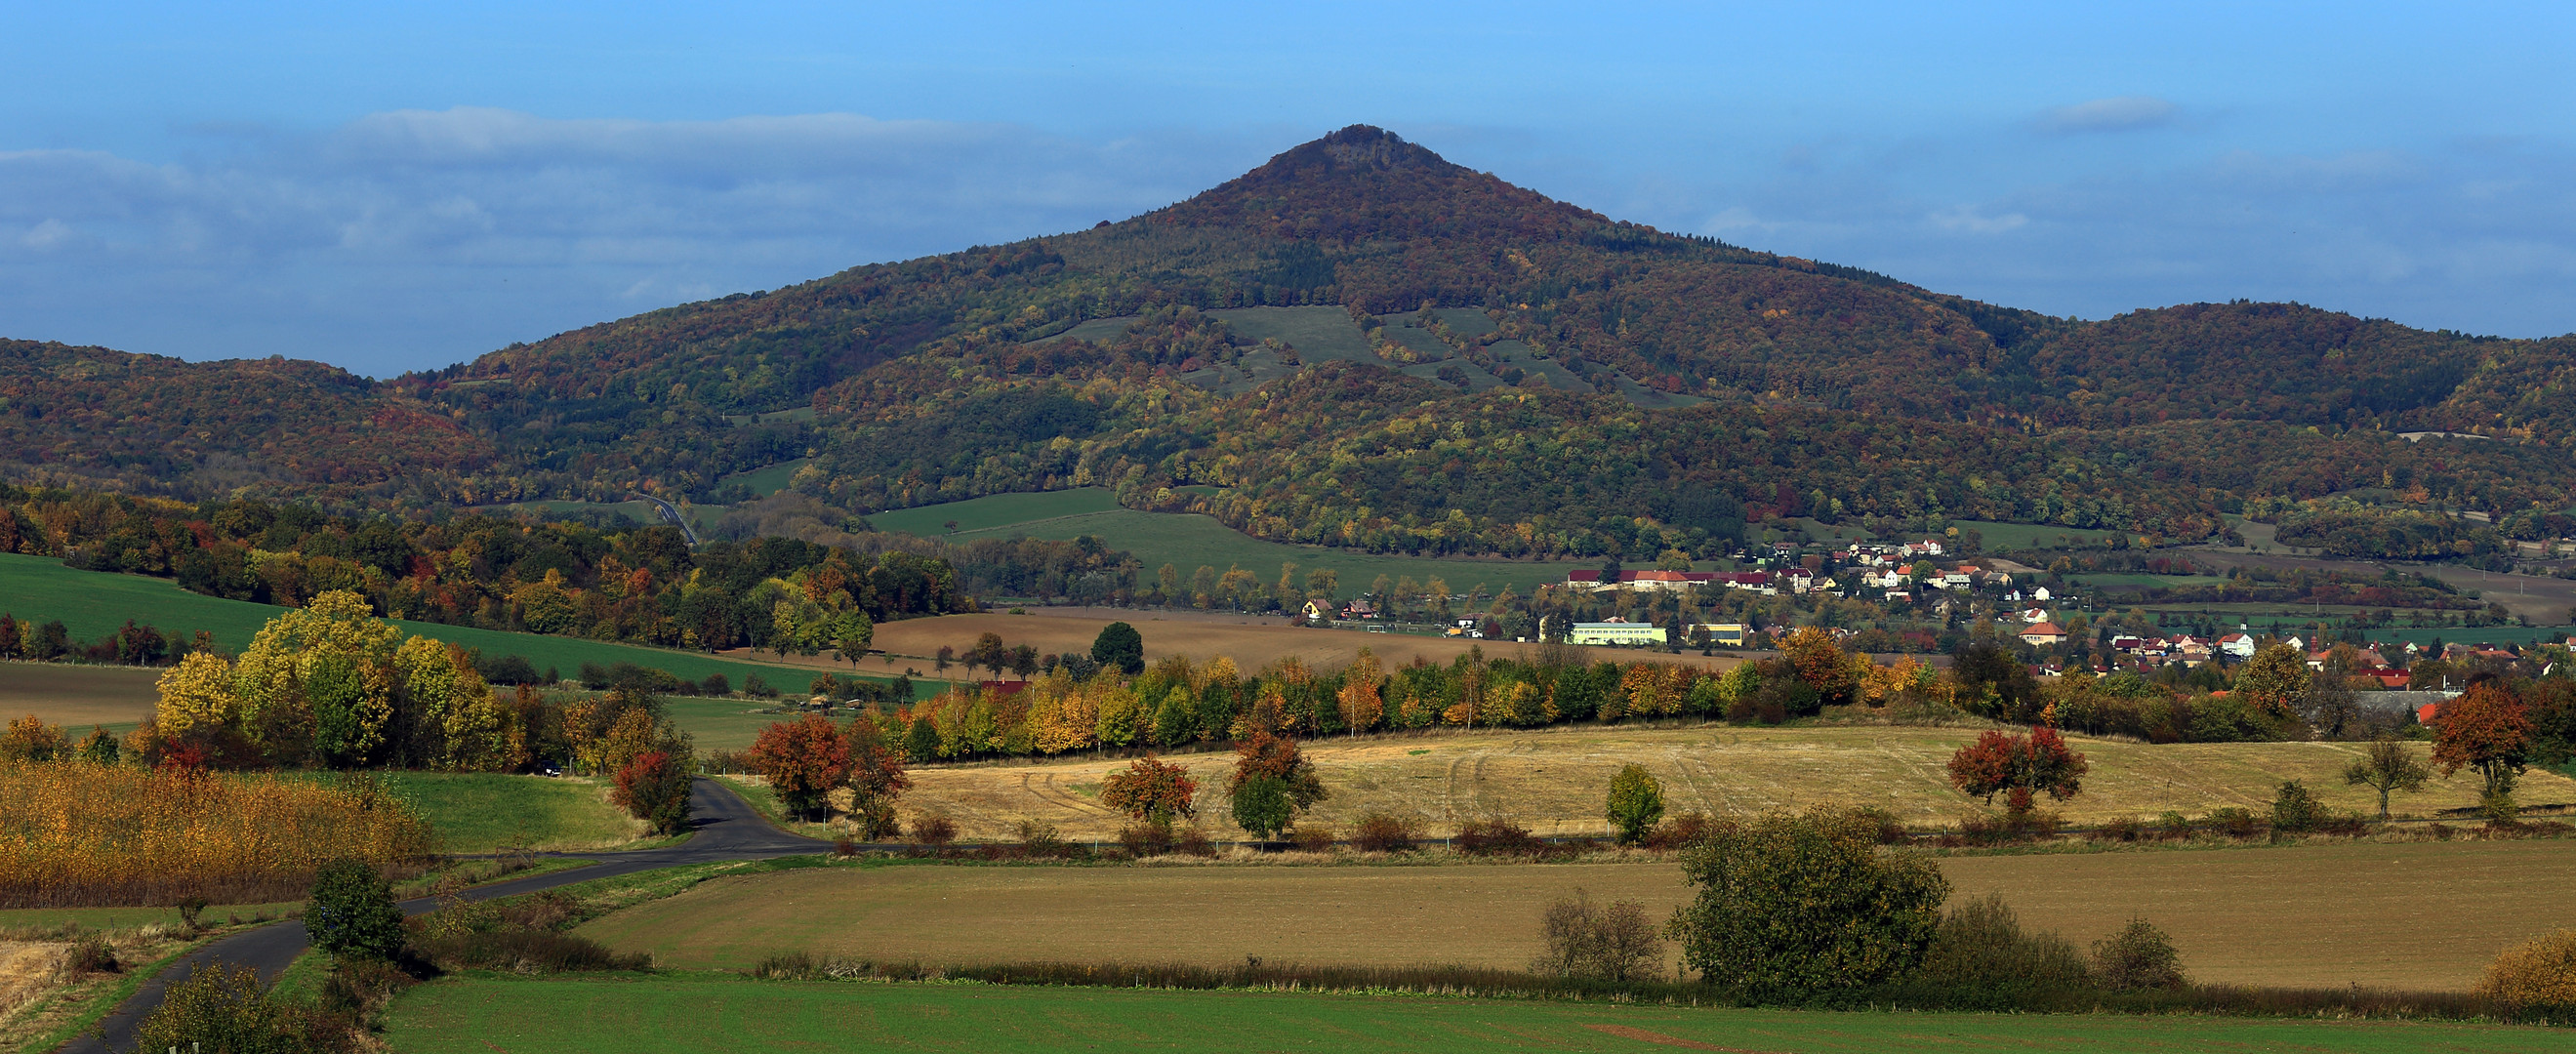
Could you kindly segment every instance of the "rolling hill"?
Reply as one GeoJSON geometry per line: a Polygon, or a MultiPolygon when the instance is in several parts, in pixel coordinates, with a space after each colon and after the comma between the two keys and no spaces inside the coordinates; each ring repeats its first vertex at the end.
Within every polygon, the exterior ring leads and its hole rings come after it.
{"type": "Polygon", "coordinates": [[[1105,485],[1133,509],[1204,513],[1263,540],[1428,554],[1575,556],[1698,548],[1769,516],[1906,524],[1957,517],[2206,538],[2253,497],[2312,498],[2368,488],[2494,513],[2568,506],[2576,414],[2576,337],[2527,342],[2434,332],[2290,304],[2183,304],[2090,323],[1979,303],[1875,274],[1622,223],[1457,165],[1386,131],[1355,125],[1298,147],[1189,201],[1084,231],[851,270],[792,287],[673,307],[497,350],[472,362],[379,382],[279,359],[198,364],[53,344],[0,344],[0,466],[14,475],[192,497],[256,492],[409,512],[523,501],[622,501],[638,490],[721,506],[757,500],[751,479],[862,514],[1007,492],[1105,485]],[[2410,442],[2401,431],[2487,436],[2410,442]]]}

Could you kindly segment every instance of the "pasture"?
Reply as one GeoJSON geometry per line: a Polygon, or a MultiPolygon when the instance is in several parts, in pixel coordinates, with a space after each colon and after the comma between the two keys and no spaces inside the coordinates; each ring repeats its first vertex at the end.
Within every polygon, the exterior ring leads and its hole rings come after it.
{"type": "Polygon", "coordinates": [[[1925,1048],[1976,1054],[2029,1051],[2214,1052],[2302,1050],[2483,1052],[2576,1050],[2576,1032],[2529,1027],[2407,1022],[2341,1022],[2184,1016],[1832,1013],[1274,992],[1152,990],[921,984],[778,983],[719,976],[533,980],[493,977],[449,978],[412,990],[391,1008],[386,1037],[394,1049],[421,1054],[543,1054],[613,1050],[637,1054],[834,1049],[1024,1051],[1113,1050],[1429,1052],[1552,1051],[1647,1052],[1673,1048],[1746,1052],[1872,1052],[1925,1048]]]}
{"type": "Polygon", "coordinates": [[[1564,581],[1567,569],[1598,567],[1600,562],[1546,563],[1457,558],[1415,558],[1273,542],[1249,537],[1205,515],[1145,512],[1120,508],[1107,488],[1083,488],[1066,491],[1006,494],[869,514],[870,523],[883,530],[963,541],[980,537],[1067,540],[1086,535],[1100,535],[1112,548],[1130,551],[1141,561],[1148,579],[1168,563],[1186,580],[1202,565],[1222,572],[1239,566],[1268,584],[1276,581],[1282,563],[1297,563],[1301,573],[1328,568],[1338,573],[1341,596],[1364,593],[1377,576],[1444,579],[1452,593],[1465,594],[1480,584],[1495,592],[1508,585],[1525,596],[1541,584],[1564,581]],[[952,536],[944,525],[953,519],[960,526],[952,536]]]}
{"type": "MultiPolygon", "coordinates": [[[[286,610],[281,607],[210,597],[185,591],[168,579],[74,570],[52,559],[0,553],[0,609],[21,619],[63,621],[71,638],[84,644],[113,632],[128,619],[184,634],[208,630],[222,650],[237,651],[246,646],[262,625],[286,610]]],[[[401,630],[496,655],[521,654],[540,672],[552,668],[569,678],[585,661],[605,666],[621,662],[656,668],[693,681],[723,672],[737,687],[755,673],[785,688],[801,688],[812,674],[764,662],[712,657],[701,653],[555,636],[396,620],[401,630]]],[[[92,683],[95,705],[116,706],[124,696],[111,679],[92,683]]],[[[14,676],[0,675],[0,704],[18,694],[14,676]]],[[[147,708],[153,699],[147,682],[132,696],[147,708]]],[[[6,674],[26,669],[13,663],[6,674]]]]}
{"type": "MultiPolygon", "coordinates": [[[[1304,821],[1344,831],[1372,811],[1415,817],[1436,837],[1467,821],[1506,817],[1540,834],[1606,835],[1602,800],[1611,777],[1626,763],[1643,764],[1661,782],[1669,810],[1748,815],[1825,803],[1876,806],[1917,830],[1952,826],[1981,805],[1951,789],[1944,766],[1954,750],[1974,738],[1974,729],[1913,727],[1650,727],[1581,725],[1499,732],[1407,734],[1307,742],[1304,749],[1330,794],[1304,821]]],[[[2154,818],[2167,809],[2196,817],[2223,806],[2266,814],[2280,781],[2295,778],[2337,811],[2376,811],[2376,795],[2344,784],[2340,773],[2362,750],[2359,744],[2310,742],[2152,745],[2069,735],[2067,740],[2091,762],[2080,795],[2064,803],[2042,802],[2078,826],[2121,817],[2154,818]]],[[[967,838],[1006,838],[1023,818],[1055,824],[1067,837],[1113,839],[1124,818],[1097,804],[1101,780],[1126,760],[1076,759],[916,768],[904,813],[947,815],[967,838]]],[[[1198,808],[1212,830],[1224,828],[1231,752],[1173,755],[1201,784],[1198,808]]],[[[2400,816],[2475,805],[2479,781],[2467,772],[2391,801],[2400,816]]],[[[2517,797],[2527,805],[2576,804],[2576,781],[2536,769],[2523,777],[2517,797]]]]}
{"type": "MultiPolygon", "coordinates": [[[[998,634],[1007,644],[1029,644],[1042,653],[1087,653],[1103,626],[1122,620],[1139,629],[1148,663],[1177,654],[1200,664],[1219,656],[1231,657],[1245,673],[1292,656],[1312,667],[1337,668],[1350,662],[1365,647],[1391,668],[1419,659],[1444,664],[1477,648],[1490,658],[1507,657],[1534,650],[1536,645],[1413,634],[1291,627],[1278,618],[1188,613],[1135,612],[1036,608],[1027,615],[992,614],[952,615],[879,624],[874,647],[891,654],[871,659],[891,667],[918,666],[918,661],[894,657],[934,655],[941,646],[952,646],[962,654],[984,631],[998,634]]],[[[1604,647],[1573,648],[1592,660],[1623,661],[1649,658],[1674,664],[1726,669],[1740,660],[1687,653],[1677,655],[1604,647]]],[[[981,676],[960,671],[953,676],[981,676]]]]}
{"type": "MultiPolygon", "coordinates": [[[[579,930],[622,951],[651,950],[658,964],[688,969],[744,969],[775,952],[940,965],[1041,961],[1178,963],[1222,968],[1254,955],[1275,964],[1396,967],[1442,965],[1519,970],[1538,952],[1544,904],[1581,886],[1597,899],[1638,899],[1659,919],[1694,895],[1674,862],[1635,863],[1258,866],[1225,864],[1107,867],[905,865],[820,867],[712,879],[675,896],[620,910],[579,930]]],[[[1951,857],[1937,861],[1960,899],[2001,892],[2027,928],[2057,931],[2083,947],[2141,916],[2170,932],[2191,977],[2204,982],[2301,987],[2466,991],[2498,951],[2559,927],[2576,909],[2576,841],[2353,843],[2293,847],[1951,857]]],[[[1680,961],[1667,946],[1666,969],[1680,961]]]]}
{"type": "Polygon", "coordinates": [[[395,771],[380,776],[387,789],[410,805],[437,833],[440,850],[447,853],[488,853],[505,847],[544,850],[576,850],[609,848],[644,837],[647,828],[608,802],[606,781],[576,777],[555,778],[487,773],[454,773],[395,771]]]}

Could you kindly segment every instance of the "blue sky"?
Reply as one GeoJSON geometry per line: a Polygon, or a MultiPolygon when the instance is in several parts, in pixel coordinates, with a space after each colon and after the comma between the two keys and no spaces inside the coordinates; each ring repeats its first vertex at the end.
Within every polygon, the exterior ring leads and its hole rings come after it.
{"type": "Polygon", "coordinates": [[[1880,271],[1945,291],[2082,318],[2199,299],[2288,299],[2425,326],[2526,337],[2576,332],[2576,96],[2565,84],[2576,20],[2567,5],[1628,5],[892,5],[169,5],[102,3],[0,11],[0,334],[201,358],[288,354],[382,376],[693,298],[783,285],[866,263],[1087,226],[1183,199],[1305,139],[1354,121],[1388,126],[1461,163],[1614,216],[1880,271]]]}

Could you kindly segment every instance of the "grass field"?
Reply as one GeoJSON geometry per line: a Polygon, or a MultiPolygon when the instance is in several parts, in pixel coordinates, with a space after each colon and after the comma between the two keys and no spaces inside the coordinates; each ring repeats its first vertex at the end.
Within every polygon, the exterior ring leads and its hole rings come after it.
{"type": "Polygon", "coordinates": [[[1489,1051],[1648,1052],[1673,1048],[1746,1052],[1872,1052],[1931,1049],[1973,1054],[2031,1051],[2214,1052],[2257,1051],[2456,1052],[2576,1050],[2576,1032],[2529,1027],[2403,1022],[2336,1022],[2172,1016],[1832,1013],[1295,993],[1170,991],[924,984],[779,983],[714,976],[530,980],[483,976],[440,980],[406,993],[392,1008],[386,1036],[393,1049],[421,1054],[541,1054],[611,1050],[641,1054],[709,1051],[911,1050],[1040,1051],[1095,1050],[1485,1052],[1489,1051]]]}
{"type": "MultiPolygon", "coordinates": [[[[1043,653],[1087,652],[1103,626],[1122,620],[1139,629],[1149,663],[1174,654],[1200,662],[1227,655],[1246,673],[1291,655],[1316,668],[1336,668],[1348,664],[1364,646],[1390,667],[1421,659],[1443,664],[1478,647],[1491,658],[1508,657],[1531,650],[1534,645],[1414,634],[1292,627],[1277,619],[1228,619],[1178,614],[1167,617],[1150,609],[1079,618],[1065,610],[1041,609],[1030,615],[989,614],[954,615],[879,624],[874,646],[892,655],[876,657],[859,667],[878,674],[922,665],[909,656],[934,655],[943,644],[964,651],[984,632],[998,633],[1008,644],[1028,644],[1043,653]]],[[[1592,658],[1619,662],[1645,657],[1673,664],[1725,668],[1739,660],[1687,652],[1677,655],[1603,647],[1576,649],[1592,658]]],[[[961,671],[952,676],[982,676],[961,671]]]]}
{"type": "Polygon", "coordinates": [[[1202,565],[1222,571],[1239,566],[1267,582],[1275,582],[1282,562],[1298,563],[1302,572],[1330,568],[1338,573],[1344,596],[1365,591],[1376,576],[1442,578],[1454,593],[1465,593],[1480,583],[1495,591],[1508,584],[1525,595],[1541,583],[1562,582],[1569,567],[1599,567],[1598,561],[1578,565],[1459,559],[1419,559],[1277,543],[1251,538],[1207,516],[1145,512],[1120,508],[1107,488],[1085,488],[1066,491],[1001,495],[871,514],[868,519],[881,530],[960,539],[1016,536],[1058,540],[1098,534],[1114,548],[1134,552],[1150,575],[1169,563],[1186,578],[1202,565]],[[953,537],[943,525],[952,519],[960,525],[953,537]]]}
{"type": "MultiPolygon", "coordinates": [[[[1694,895],[1673,862],[1408,866],[1238,866],[1061,867],[916,864],[811,868],[713,879],[677,895],[605,915],[579,931],[622,950],[650,950],[664,967],[741,969],[776,951],[935,965],[1038,961],[1240,964],[1247,955],[1282,964],[1389,967],[1447,965],[1518,970],[1537,952],[1544,903],[1581,886],[1599,899],[1638,899],[1659,919],[1694,895]]],[[[2465,991],[2498,951],[2559,927],[2576,909],[2576,840],[2504,842],[2351,843],[2292,847],[1969,856],[1936,861],[1960,898],[2001,892],[2028,927],[2058,931],[2083,947],[2141,916],[2170,932],[2190,975],[2206,983],[2465,991]]]]}
{"type": "Polygon", "coordinates": [[[795,473],[810,462],[810,457],[790,461],[724,477],[718,480],[719,486],[739,483],[746,486],[758,497],[765,498],[785,489],[795,473]]]}
{"type": "Polygon", "coordinates": [[[506,847],[558,850],[606,848],[632,841],[646,834],[646,828],[607,802],[605,781],[572,777],[555,778],[485,773],[444,773],[396,771],[380,776],[389,789],[412,805],[440,836],[440,849],[449,853],[483,853],[506,847]]]}
{"type": "Polygon", "coordinates": [[[1987,552],[1999,553],[2023,550],[2053,549],[2097,544],[2117,532],[2105,530],[2075,528],[2051,525],[1958,520],[1950,522],[1964,534],[1971,529],[1979,532],[1982,549],[1987,552]]]}
{"type": "MultiPolygon", "coordinates": [[[[168,579],[72,570],[49,558],[0,553],[0,610],[24,619],[63,621],[73,639],[87,643],[114,631],[128,618],[180,633],[211,631],[219,647],[234,652],[246,646],[259,628],[286,608],[210,597],[183,591],[168,579]]],[[[661,669],[694,681],[720,671],[738,686],[755,673],[785,688],[801,689],[812,672],[770,664],[709,657],[702,654],[566,637],[507,632],[397,620],[402,630],[497,655],[522,654],[540,671],[551,668],[571,677],[585,661],[605,666],[621,661],[661,669]]],[[[113,679],[101,679],[82,689],[91,706],[117,706],[113,679]]],[[[10,706],[24,692],[0,678],[0,707],[10,706]]],[[[153,697],[146,681],[136,698],[146,708],[153,697]]]]}
{"type": "MultiPolygon", "coordinates": [[[[1602,802],[1609,780],[1625,763],[1641,763],[1660,780],[1670,810],[1743,815],[1829,803],[1878,806],[1918,830],[1950,826],[1980,805],[1950,788],[1943,765],[1974,730],[1912,727],[1666,728],[1576,726],[1497,733],[1406,735],[1311,742],[1305,750],[1330,794],[1307,821],[1345,831],[1362,816],[1379,811],[1419,818],[1437,836],[1467,821],[1503,816],[1543,834],[1607,834],[1602,802]]],[[[2267,813],[2280,781],[2296,779],[2336,810],[2376,810],[2376,797],[2344,784],[2340,774],[2360,748],[2343,743],[2147,744],[2068,736],[2091,763],[2079,797],[2050,805],[2074,824],[2175,811],[2197,817],[2230,805],[2267,813]]],[[[1004,838],[1026,817],[1052,823],[1069,836],[1110,839],[1124,821],[1097,803],[1098,785],[1122,761],[1078,760],[915,769],[904,812],[945,814],[970,838],[1004,838]]],[[[1203,789],[1198,806],[1212,828],[1221,826],[1232,753],[1197,753],[1168,759],[1189,767],[1203,789]]],[[[2400,816],[2475,805],[2478,781],[2465,774],[2392,801],[2400,816]]],[[[2527,805],[2576,803],[2576,782],[2536,770],[2524,776],[2517,795],[2527,805]]]]}

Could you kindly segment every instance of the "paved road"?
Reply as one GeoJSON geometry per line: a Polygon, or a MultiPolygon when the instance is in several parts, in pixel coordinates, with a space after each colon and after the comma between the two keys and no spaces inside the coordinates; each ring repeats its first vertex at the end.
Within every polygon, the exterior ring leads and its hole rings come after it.
{"type": "MultiPolygon", "coordinates": [[[[786,833],[764,821],[745,801],[717,781],[702,778],[695,781],[690,800],[694,834],[680,845],[628,852],[546,854],[596,861],[590,865],[478,888],[462,894],[471,901],[501,897],[653,869],[685,865],[809,854],[830,850],[830,844],[786,833]]],[[[136,1025],[162,1002],[167,983],[187,977],[194,968],[215,961],[255,967],[263,977],[274,980],[309,944],[302,922],[291,920],[240,933],[215,942],[174,963],[149,980],[103,1020],[104,1041],[95,1030],[59,1048],[65,1054],[101,1054],[132,1050],[136,1025]]],[[[421,914],[436,907],[435,898],[420,898],[401,903],[407,914],[421,914]]]]}

